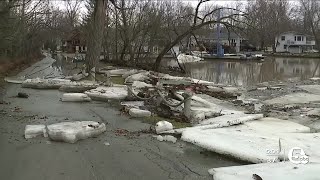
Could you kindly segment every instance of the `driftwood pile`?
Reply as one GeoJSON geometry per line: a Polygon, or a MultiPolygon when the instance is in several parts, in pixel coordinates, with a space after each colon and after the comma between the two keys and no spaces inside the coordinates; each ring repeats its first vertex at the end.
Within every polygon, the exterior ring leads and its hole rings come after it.
{"type": "MultiPolygon", "coordinates": [[[[221,115],[222,108],[205,100],[193,95],[202,94],[206,94],[212,97],[224,100],[231,100],[236,99],[239,95],[237,91],[233,92],[228,91],[222,87],[215,86],[212,82],[203,81],[190,78],[170,76],[170,75],[146,71],[142,71],[127,76],[125,81],[128,85],[129,97],[125,100],[144,100],[144,107],[139,108],[147,109],[153,113],[161,117],[173,119],[177,121],[189,122],[193,122],[193,120],[201,120],[205,118],[215,117],[221,115]],[[193,110],[192,107],[198,103],[202,104],[203,109],[197,110],[193,110]],[[204,109],[207,112],[203,112],[204,109]]],[[[129,112],[124,107],[123,112],[129,112]]]]}

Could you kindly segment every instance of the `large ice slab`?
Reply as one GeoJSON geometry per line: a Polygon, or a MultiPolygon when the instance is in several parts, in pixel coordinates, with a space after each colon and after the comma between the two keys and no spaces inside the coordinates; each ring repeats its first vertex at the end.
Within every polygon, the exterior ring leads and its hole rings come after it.
{"type": "Polygon", "coordinates": [[[264,180],[314,180],[319,179],[319,174],[320,164],[316,163],[299,165],[294,164],[290,162],[283,163],[267,163],[250,165],[238,166],[227,167],[215,168],[209,170],[209,173],[212,175],[214,180],[250,180],[250,179],[254,180],[254,174],[260,176],[264,180]]]}
{"type": "Polygon", "coordinates": [[[256,131],[263,132],[272,133],[281,132],[286,133],[284,132],[293,133],[310,133],[310,128],[291,121],[278,119],[276,118],[267,117],[256,121],[245,122],[244,125],[242,125],[234,128],[236,128],[244,130],[245,128],[250,129],[252,129],[256,131]]]}
{"type": "Polygon", "coordinates": [[[91,121],[76,121],[74,122],[65,122],[54,124],[48,125],[47,127],[47,131],[49,136],[51,140],[57,141],[61,141],[70,143],[74,143],[78,141],[79,140],[97,136],[101,134],[106,131],[106,127],[104,123],[102,123],[91,121]]]}
{"type": "Polygon", "coordinates": [[[63,85],[69,85],[74,83],[70,81],[72,80],[62,79],[44,79],[36,78],[34,79],[28,79],[23,82],[21,86],[25,88],[43,89],[58,89],[63,85]]]}
{"type": "Polygon", "coordinates": [[[239,123],[248,121],[255,120],[262,118],[263,118],[263,114],[228,114],[230,115],[225,115],[213,118],[207,119],[201,122],[200,121],[200,125],[217,124],[221,124],[225,122],[230,122],[231,125],[231,122],[239,122],[239,123]]]}
{"type": "Polygon", "coordinates": [[[310,93],[320,95],[320,85],[302,85],[297,87],[300,88],[304,90],[309,92],[310,93]]]}
{"type": "Polygon", "coordinates": [[[292,93],[294,94],[289,94],[284,96],[275,98],[268,100],[265,101],[265,103],[270,104],[301,104],[315,102],[320,102],[320,95],[311,94],[305,93],[292,93]]]}
{"type": "Polygon", "coordinates": [[[101,86],[101,87],[84,92],[93,100],[107,101],[111,99],[115,99],[119,100],[124,99],[128,96],[128,91],[126,86],[110,87],[105,87],[101,86]]]}
{"type": "Polygon", "coordinates": [[[5,80],[5,81],[9,83],[21,84],[25,81],[25,77],[7,77],[3,79],[5,80]]]}
{"type": "Polygon", "coordinates": [[[263,118],[263,114],[230,114],[232,115],[227,115],[221,116],[214,118],[212,118],[202,121],[202,124],[196,125],[198,126],[183,128],[179,129],[175,129],[167,133],[173,133],[180,134],[185,131],[188,130],[198,130],[215,129],[219,128],[228,127],[241,124],[246,122],[256,120],[260,118],[263,118]]]}
{"type": "Polygon", "coordinates": [[[87,83],[79,82],[75,82],[72,84],[66,85],[62,85],[59,89],[59,91],[70,93],[82,93],[88,90],[94,89],[98,87],[98,85],[94,83],[87,83]]]}
{"type": "Polygon", "coordinates": [[[65,93],[62,98],[61,101],[66,102],[87,102],[91,101],[91,99],[87,94],[81,93],[65,93]]]}
{"type": "Polygon", "coordinates": [[[309,129],[288,121],[285,121],[280,123],[275,120],[258,120],[255,122],[248,122],[243,125],[235,126],[226,128],[212,129],[197,129],[191,128],[184,131],[183,130],[181,139],[199,146],[208,150],[223,154],[245,161],[256,163],[264,163],[271,159],[266,150],[273,150],[280,151],[279,158],[277,161],[285,157],[284,152],[289,152],[290,149],[294,147],[300,147],[306,150],[307,153],[316,161],[320,161],[320,154],[316,149],[320,148],[319,142],[319,133],[297,133],[295,132],[306,131],[309,129]],[[279,128],[278,125],[282,125],[279,128]],[[279,138],[280,140],[280,146],[279,143],[279,138]]]}
{"type": "Polygon", "coordinates": [[[204,112],[206,114],[215,113],[219,113],[224,115],[233,114],[244,114],[244,112],[243,111],[235,110],[229,106],[227,106],[224,104],[220,102],[218,105],[216,100],[213,101],[205,99],[196,95],[195,95],[193,96],[192,97],[192,104],[191,110],[197,113],[194,114],[196,114],[200,112],[204,112]],[[213,103],[214,102],[216,103],[213,103]]]}
{"type": "Polygon", "coordinates": [[[109,76],[121,76],[128,73],[135,73],[139,71],[135,69],[115,69],[106,71],[107,72],[111,75],[109,76]]]}

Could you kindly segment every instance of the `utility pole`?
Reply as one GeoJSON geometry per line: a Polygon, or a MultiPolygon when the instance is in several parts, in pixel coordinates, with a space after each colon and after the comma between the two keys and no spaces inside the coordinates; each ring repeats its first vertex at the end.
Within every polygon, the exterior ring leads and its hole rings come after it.
{"type": "MultiPolygon", "coordinates": [[[[217,57],[223,57],[224,55],[222,47],[220,40],[221,30],[221,25],[218,21],[217,28],[217,57]]],[[[217,18],[219,22],[221,18],[221,10],[219,9],[217,13],[218,13],[218,17],[217,18]]]]}

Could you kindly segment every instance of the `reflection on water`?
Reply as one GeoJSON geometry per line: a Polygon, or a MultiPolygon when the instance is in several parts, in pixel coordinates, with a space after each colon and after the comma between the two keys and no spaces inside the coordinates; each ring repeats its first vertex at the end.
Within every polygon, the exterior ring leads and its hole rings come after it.
{"type": "Polygon", "coordinates": [[[281,80],[279,81],[285,81],[289,79],[300,80],[308,79],[308,78],[316,76],[320,76],[320,70],[319,64],[320,60],[313,58],[278,58],[267,58],[264,62],[250,61],[225,61],[217,60],[205,61],[196,63],[192,63],[186,64],[187,75],[195,78],[210,81],[217,83],[223,84],[244,86],[253,85],[261,82],[281,80]]]}
{"type": "Polygon", "coordinates": [[[60,54],[58,54],[51,57],[56,60],[52,65],[51,68],[56,71],[61,72],[62,74],[67,76],[72,75],[77,73],[81,70],[77,69],[82,67],[82,63],[72,63],[72,59],[69,58],[68,60],[64,58],[65,57],[60,54]]]}
{"type": "Polygon", "coordinates": [[[56,55],[52,55],[52,58],[56,60],[52,65],[51,67],[56,71],[62,72],[62,67],[64,67],[63,64],[64,63],[63,58],[60,54],[56,55]]]}

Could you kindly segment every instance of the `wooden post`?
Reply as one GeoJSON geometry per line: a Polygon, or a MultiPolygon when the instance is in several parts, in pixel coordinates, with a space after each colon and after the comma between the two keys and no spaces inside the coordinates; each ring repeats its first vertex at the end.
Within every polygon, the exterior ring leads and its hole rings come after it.
{"type": "Polygon", "coordinates": [[[189,120],[191,121],[191,115],[192,117],[191,109],[191,105],[192,97],[193,93],[191,92],[185,92],[185,94],[184,92],[182,96],[185,98],[183,99],[185,99],[183,112],[185,117],[189,120]]]}

